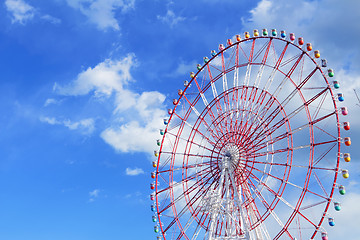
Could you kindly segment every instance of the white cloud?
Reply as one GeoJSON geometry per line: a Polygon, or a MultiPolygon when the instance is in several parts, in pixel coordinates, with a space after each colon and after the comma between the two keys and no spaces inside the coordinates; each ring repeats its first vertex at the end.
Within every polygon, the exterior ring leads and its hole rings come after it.
{"type": "Polygon", "coordinates": [[[48,107],[50,105],[55,104],[59,104],[63,101],[59,100],[57,100],[52,98],[48,98],[48,100],[47,98],[44,104],[44,107],[48,107]]]}
{"type": "MultiPolygon", "coordinates": [[[[122,125],[116,126],[112,126],[104,130],[101,134],[101,136],[104,140],[118,151],[123,152],[146,152],[151,153],[155,148],[155,140],[158,135],[158,128],[151,127],[149,124],[143,126],[137,121],[132,121],[122,125]]],[[[161,121],[161,117],[157,120],[161,121]]]]}
{"type": "Polygon", "coordinates": [[[90,202],[94,202],[97,197],[98,199],[100,191],[99,189],[94,189],[94,190],[89,192],[89,198],[90,196],[89,201],[90,202]]]}
{"type": "Polygon", "coordinates": [[[68,119],[64,120],[59,120],[53,117],[40,117],[40,121],[52,125],[62,125],[66,127],[71,130],[78,130],[83,134],[91,134],[95,129],[95,124],[93,119],[92,118],[82,119],[83,120],[73,122],[68,119]]]}
{"type": "Polygon", "coordinates": [[[67,3],[72,7],[81,11],[81,13],[88,17],[89,21],[97,25],[100,30],[106,30],[109,28],[116,30],[120,30],[120,27],[115,17],[115,11],[120,8],[122,12],[126,12],[130,9],[134,8],[135,0],[67,0],[67,3]]]}
{"type": "Polygon", "coordinates": [[[163,16],[157,15],[157,19],[165,23],[170,25],[171,28],[180,22],[185,20],[186,18],[184,17],[176,16],[174,12],[171,10],[167,10],[167,11],[166,15],[163,16]]]}
{"type": "Polygon", "coordinates": [[[60,24],[62,20],[47,14],[43,15],[40,14],[39,11],[32,6],[27,3],[23,0],[6,0],[5,3],[8,12],[10,12],[12,16],[12,23],[19,23],[24,25],[27,21],[34,19],[37,15],[40,19],[44,20],[53,24],[60,24]]]}
{"type": "Polygon", "coordinates": [[[64,120],[63,122],[64,126],[68,127],[71,130],[75,130],[80,128],[85,129],[90,133],[94,131],[94,120],[90,118],[86,119],[83,119],[79,121],[75,122],[69,121],[71,120],[64,120]]]}
{"type": "Polygon", "coordinates": [[[51,118],[49,117],[42,117],[41,116],[40,121],[45,122],[51,125],[60,124],[61,124],[61,122],[52,117],[51,118]]]}
{"type": "Polygon", "coordinates": [[[28,4],[22,0],[6,0],[5,3],[8,12],[9,11],[12,15],[12,23],[16,23],[17,22],[21,24],[25,24],[28,20],[34,19],[33,18],[35,14],[35,8],[28,4]]]}
{"type": "Polygon", "coordinates": [[[89,196],[92,197],[98,197],[100,190],[98,189],[96,189],[94,190],[90,192],[89,191],[89,196]]]}
{"type": "Polygon", "coordinates": [[[145,174],[144,173],[143,169],[139,168],[133,168],[135,169],[127,168],[126,169],[126,175],[131,176],[136,176],[141,174],[145,174]]]}
{"type": "Polygon", "coordinates": [[[46,14],[47,15],[44,15],[40,18],[42,19],[49,22],[53,24],[60,24],[62,22],[61,19],[54,17],[50,15],[46,14]]]}
{"type": "MultiPolygon", "coordinates": [[[[113,110],[113,119],[107,123],[107,127],[102,130],[101,136],[105,142],[112,146],[116,150],[120,152],[147,152],[151,154],[156,146],[155,139],[160,136],[158,132],[162,125],[162,120],[166,114],[163,105],[165,99],[164,95],[156,91],[147,91],[138,93],[128,89],[128,83],[134,81],[129,71],[137,65],[134,54],[130,54],[119,60],[108,59],[93,68],[89,68],[78,75],[76,79],[67,85],[63,86],[55,84],[54,89],[58,94],[69,96],[75,96],[91,94],[97,97],[109,98],[114,95],[113,110]]],[[[72,124],[63,122],[61,123],[71,129],[72,124]]]]}
{"type": "Polygon", "coordinates": [[[83,95],[90,93],[91,91],[95,91],[95,96],[110,96],[114,91],[119,92],[123,90],[123,85],[127,84],[131,80],[130,69],[132,67],[135,65],[134,58],[134,54],[129,54],[121,60],[114,61],[110,59],[105,60],[93,68],[89,68],[85,71],[81,72],[74,81],[70,84],[66,86],[62,87],[55,83],[54,88],[55,91],[62,95],[70,95],[74,96],[83,95]]]}
{"type": "Polygon", "coordinates": [[[145,92],[139,94],[125,90],[127,98],[123,97],[122,92],[117,95],[114,114],[121,116],[127,115],[128,122],[123,124],[113,123],[101,133],[101,137],[118,151],[123,152],[147,152],[151,154],[156,146],[155,141],[159,134],[158,132],[162,125],[162,120],[166,114],[164,110],[163,104],[165,99],[164,95],[156,91],[150,92],[145,92]]]}

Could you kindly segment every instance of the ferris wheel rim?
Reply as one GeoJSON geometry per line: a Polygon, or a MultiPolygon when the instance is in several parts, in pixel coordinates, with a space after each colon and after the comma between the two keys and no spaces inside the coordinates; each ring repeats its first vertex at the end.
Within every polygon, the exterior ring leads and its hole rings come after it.
{"type": "MultiPolygon", "coordinates": [[[[179,102],[184,95],[185,95],[186,91],[191,83],[195,81],[197,76],[204,68],[207,65],[214,59],[220,55],[223,52],[236,45],[238,45],[243,42],[252,40],[255,42],[256,39],[265,38],[280,40],[286,42],[287,44],[291,44],[296,47],[304,53],[301,54],[307,55],[309,59],[311,59],[323,76],[328,86],[330,85],[322,70],[308,53],[293,43],[287,40],[279,38],[267,36],[262,36],[260,37],[254,37],[242,40],[234,43],[218,53],[210,59],[207,63],[203,65],[201,69],[196,73],[194,78],[192,78],[188,86],[186,86],[183,94],[179,98],[179,102]]],[[[334,179],[334,183],[330,193],[330,198],[331,200],[334,190],[338,173],[340,157],[338,155],[337,160],[336,169],[334,179]]],[[[323,221],[326,215],[324,214],[320,220],[318,226],[320,226],[323,221]]],[[[328,209],[331,202],[332,201],[328,201],[325,209],[325,213],[328,209]]],[[[337,107],[336,102],[333,98],[333,102],[335,110],[337,113],[337,107]]],[[[336,112],[336,120],[339,126],[339,116],[336,112]]],[[[334,96],[330,87],[328,87],[327,91],[330,91],[331,96],[334,96]]],[[[162,142],[160,149],[158,160],[159,162],[161,154],[162,142]]],[[[174,114],[171,115],[168,121],[170,123],[174,114]]],[[[338,136],[340,136],[340,128],[338,125],[338,136]]],[[[340,152],[340,141],[338,144],[338,152],[340,152]]],[[[318,227],[312,236],[315,236],[319,227],[318,227]]],[[[306,176],[310,176],[312,168],[310,168],[310,173],[306,176]]],[[[179,105],[175,105],[174,112],[178,106],[179,105]]],[[[167,132],[167,128],[166,126],[165,135],[167,132]]],[[[157,170],[158,172],[159,165],[158,163],[157,170]]],[[[305,190],[303,197],[305,196],[306,192],[305,190]]],[[[155,201],[158,202],[157,196],[155,201]]],[[[294,218],[296,214],[294,210],[294,218]]],[[[278,68],[277,71],[281,71],[278,68]]],[[[313,158],[310,162],[313,162],[313,158]]],[[[309,182],[307,180],[307,185],[309,182]]],[[[170,191],[172,189],[170,186],[170,191]]],[[[297,209],[301,208],[299,206],[297,209]]],[[[289,217],[289,221],[291,222],[289,217]]],[[[157,176],[156,181],[157,183],[157,176]]],[[[157,192],[157,185],[156,190],[157,192]]],[[[160,216],[159,221],[160,223],[160,216]]]]}

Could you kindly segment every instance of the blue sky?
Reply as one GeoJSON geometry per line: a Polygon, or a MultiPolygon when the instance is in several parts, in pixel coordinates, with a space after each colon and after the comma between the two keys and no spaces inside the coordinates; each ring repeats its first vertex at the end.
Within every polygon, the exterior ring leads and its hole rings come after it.
{"type": "Polygon", "coordinates": [[[360,109],[352,89],[360,90],[360,48],[358,42],[360,35],[360,3],[355,0],[336,1],[332,0],[305,1],[269,0],[224,0],[173,1],[161,0],[57,0],[47,1],[25,0],[5,0],[0,3],[0,140],[1,145],[0,178],[0,239],[11,240],[35,239],[70,240],[155,239],[150,209],[149,188],[152,156],[162,119],[183,82],[209,52],[236,34],[255,29],[270,28],[284,29],[302,36],[313,43],[330,62],[341,80],[350,114],[353,144],[350,178],[346,184],[349,193],[343,204],[344,211],[337,218],[337,225],[349,235],[356,236],[360,234],[360,230],[346,220],[360,213],[360,207],[353,204],[360,200],[359,179],[359,154],[355,151],[358,141],[360,109]]]}

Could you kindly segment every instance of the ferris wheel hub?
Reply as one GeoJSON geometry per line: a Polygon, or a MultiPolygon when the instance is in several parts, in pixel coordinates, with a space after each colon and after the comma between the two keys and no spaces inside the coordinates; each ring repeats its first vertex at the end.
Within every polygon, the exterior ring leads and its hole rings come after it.
{"type": "Polygon", "coordinates": [[[240,153],[239,149],[236,145],[232,144],[229,146],[225,147],[224,154],[223,152],[223,157],[221,163],[221,168],[224,169],[224,168],[227,169],[232,170],[240,167],[241,169],[244,165],[243,161],[240,157],[240,153]]]}

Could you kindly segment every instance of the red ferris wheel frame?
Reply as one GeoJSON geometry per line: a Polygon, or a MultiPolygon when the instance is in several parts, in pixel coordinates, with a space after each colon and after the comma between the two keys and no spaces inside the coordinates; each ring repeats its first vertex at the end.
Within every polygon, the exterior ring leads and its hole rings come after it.
{"type": "Polygon", "coordinates": [[[199,235],[210,238],[234,239],[233,236],[248,236],[253,235],[276,239],[286,236],[292,239],[296,236],[308,235],[312,240],[319,231],[325,232],[321,226],[328,213],[340,169],[341,145],[340,126],[337,102],[331,86],[319,62],[310,56],[311,49],[303,47],[299,39],[298,45],[290,40],[274,36],[253,36],[229,44],[226,48],[220,45],[220,51],[204,63],[192,77],[183,91],[179,90],[179,99],[174,100],[175,108],[171,110],[164,136],[161,142],[157,164],[155,189],[157,226],[165,239],[196,239],[199,235]],[[299,165],[293,158],[294,153],[308,148],[309,159],[307,164],[299,165]],[[300,189],[296,201],[290,202],[282,196],[288,186],[300,189]],[[281,227],[279,231],[269,234],[263,225],[269,218],[277,220],[281,227]],[[304,181],[302,185],[291,179],[292,168],[303,168],[304,181]],[[292,138],[305,129],[309,129],[307,144],[298,145],[292,138]],[[279,203],[290,208],[284,222],[274,211],[279,203]],[[291,123],[299,113],[307,117],[305,123],[294,128],[291,123]],[[280,74],[282,80],[276,89],[269,87],[275,79],[275,74],[280,74]],[[320,205],[322,209],[316,219],[308,216],[307,208],[318,212],[320,205]],[[243,84],[234,83],[240,79],[238,69],[246,68],[243,84]],[[266,67],[269,77],[265,85],[259,86],[266,67]],[[321,87],[312,84],[316,74],[323,80],[321,87]],[[254,82],[250,77],[252,67],[257,67],[258,74],[254,82]],[[301,221],[312,227],[311,233],[302,230],[301,221]],[[330,153],[337,153],[331,165],[321,163],[329,160],[330,153]],[[289,93],[282,96],[280,93],[287,83],[291,88],[289,93]],[[300,104],[296,108],[288,107],[296,97],[300,104]],[[330,173],[333,177],[330,183],[324,184],[324,178],[330,173]],[[235,80],[232,87],[228,86],[227,74],[235,80]],[[277,57],[275,42],[283,42],[277,57]],[[287,56],[289,47],[293,48],[298,54],[287,56]],[[305,58],[313,67],[309,70],[305,71],[305,58]],[[324,123],[330,120],[334,123],[330,131],[324,123]],[[275,187],[267,183],[268,179],[279,182],[275,187]],[[217,91],[221,78],[223,90],[219,95],[217,91]],[[309,204],[311,199],[307,195],[321,199],[309,204]],[[220,60],[221,69],[211,62],[220,60]],[[277,155],[286,156],[286,160],[275,159],[277,155]],[[328,103],[332,102],[332,110],[325,109],[328,103]],[[273,64],[269,63],[270,54],[274,59],[273,64]],[[283,170],[280,174],[276,172],[276,168],[283,170]],[[261,42],[260,47],[256,48],[256,42],[261,42]],[[166,149],[165,145],[170,143],[171,147],[166,149]],[[229,216],[230,211],[238,213],[229,216]],[[214,98],[208,102],[209,95],[214,98]],[[272,195],[272,199],[264,195],[272,195]],[[242,46],[248,44],[248,49],[242,46]],[[284,130],[279,135],[279,129],[284,130]],[[194,226],[195,230],[188,230],[194,226]],[[219,73],[213,77],[214,72],[219,73]],[[296,75],[300,81],[295,80],[296,75]]]}

